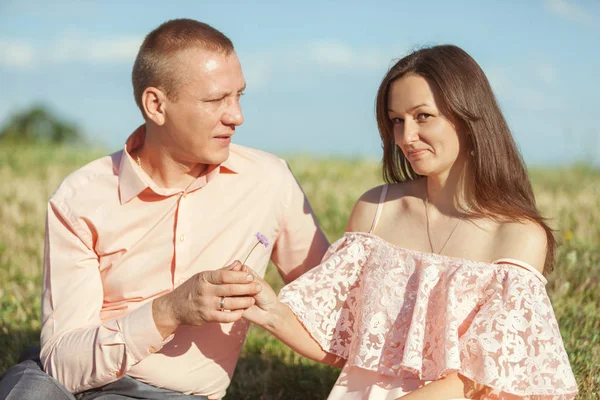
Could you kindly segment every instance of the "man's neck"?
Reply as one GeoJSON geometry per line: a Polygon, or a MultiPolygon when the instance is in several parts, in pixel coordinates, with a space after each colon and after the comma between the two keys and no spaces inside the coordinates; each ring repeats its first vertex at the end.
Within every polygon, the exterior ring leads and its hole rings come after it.
{"type": "Polygon", "coordinates": [[[166,147],[152,141],[151,137],[147,134],[145,140],[145,144],[132,154],[133,158],[146,173],[159,187],[166,188],[178,188],[185,189],[191,185],[194,180],[207,170],[208,165],[204,164],[183,162],[177,159],[166,147]]]}

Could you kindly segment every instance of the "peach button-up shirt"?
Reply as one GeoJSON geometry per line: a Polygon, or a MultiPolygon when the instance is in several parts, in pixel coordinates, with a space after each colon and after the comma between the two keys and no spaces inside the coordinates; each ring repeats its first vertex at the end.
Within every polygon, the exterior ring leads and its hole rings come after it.
{"type": "Polygon", "coordinates": [[[223,164],[212,167],[186,190],[161,188],[139,167],[129,154],[144,143],[145,129],[143,125],[130,136],[123,150],[92,162],[68,176],[49,200],[45,244],[42,308],[41,359],[45,370],[74,394],[115,381],[125,374],[146,383],[184,393],[203,395],[215,400],[226,394],[249,324],[244,320],[231,324],[210,323],[199,327],[181,326],[165,341],[156,328],[152,315],[152,300],[172,290],[196,273],[220,268],[237,259],[242,260],[256,242],[255,231],[264,234],[272,244],[267,248],[257,247],[246,263],[262,276],[271,259],[288,282],[319,263],[329,244],[318,225],[306,197],[285,162],[269,153],[231,144],[230,157],[223,164]]]}

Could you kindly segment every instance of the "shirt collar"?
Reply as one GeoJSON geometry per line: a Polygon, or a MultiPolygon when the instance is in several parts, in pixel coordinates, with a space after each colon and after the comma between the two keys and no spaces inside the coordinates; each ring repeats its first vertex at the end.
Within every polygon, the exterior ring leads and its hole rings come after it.
{"type": "MultiPolygon", "coordinates": [[[[126,141],[120,162],[119,171],[119,191],[121,204],[125,204],[137,196],[146,189],[149,189],[160,195],[168,196],[183,192],[183,189],[171,189],[158,187],[146,173],[138,166],[136,161],[132,158],[131,153],[135,150],[141,147],[144,143],[146,133],[146,129],[145,125],[140,125],[129,137],[126,141]]],[[[188,191],[196,190],[202,187],[213,179],[221,172],[239,173],[240,169],[240,165],[237,155],[230,151],[230,156],[226,161],[216,166],[209,166],[206,173],[197,178],[197,181],[193,182],[188,191]]]]}

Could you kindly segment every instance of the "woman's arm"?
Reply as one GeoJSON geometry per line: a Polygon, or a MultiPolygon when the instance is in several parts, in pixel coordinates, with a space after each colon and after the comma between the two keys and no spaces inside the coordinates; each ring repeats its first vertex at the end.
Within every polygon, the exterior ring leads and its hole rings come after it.
{"type": "Polygon", "coordinates": [[[457,373],[453,373],[439,380],[430,383],[400,398],[402,400],[445,400],[461,398],[465,398],[474,399],[479,398],[487,387],[483,385],[477,384],[471,380],[457,373]]]}
{"type": "MultiPolygon", "coordinates": [[[[339,367],[344,365],[345,359],[326,352],[320,346],[310,335],[291,310],[278,300],[277,296],[266,282],[256,275],[256,281],[263,285],[263,290],[255,296],[256,304],[243,312],[243,318],[262,326],[297,353],[316,361],[339,367]]],[[[383,186],[379,186],[370,190],[361,196],[354,208],[347,224],[347,231],[369,231],[375,214],[383,186]]]]}
{"type": "Polygon", "coordinates": [[[244,318],[261,326],[267,330],[297,353],[312,360],[338,367],[342,367],[346,360],[323,350],[320,346],[310,335],[299,321],[294,313],[284,304],[280,302],[271,287],[261,278],[255,275],[255,280],[262,285],[262,290],[255,298],[256,304],[245,310],[243,314],[244,318]]]}

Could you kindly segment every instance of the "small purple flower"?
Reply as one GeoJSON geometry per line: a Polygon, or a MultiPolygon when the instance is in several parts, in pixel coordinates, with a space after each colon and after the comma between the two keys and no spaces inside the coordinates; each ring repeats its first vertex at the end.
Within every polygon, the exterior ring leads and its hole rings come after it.
{"type": "Polygon", "coordinates": [[[259,243],[263,244],[266,249],[269,245],[268,240],[264,235],[259,232],[256,232],[254,235],[257,239],[259,243]]]}
{"type": "Polygon", "coordinates": [[[255,248],[260,244],[262,244],[266,249],[269,245],[268,240],[266,236],[265,236],[259,232],[257,232],[253,235],[257,238],[257,242],[252,248],[242,263],[244,266],[248,259],[255,248]]]}

